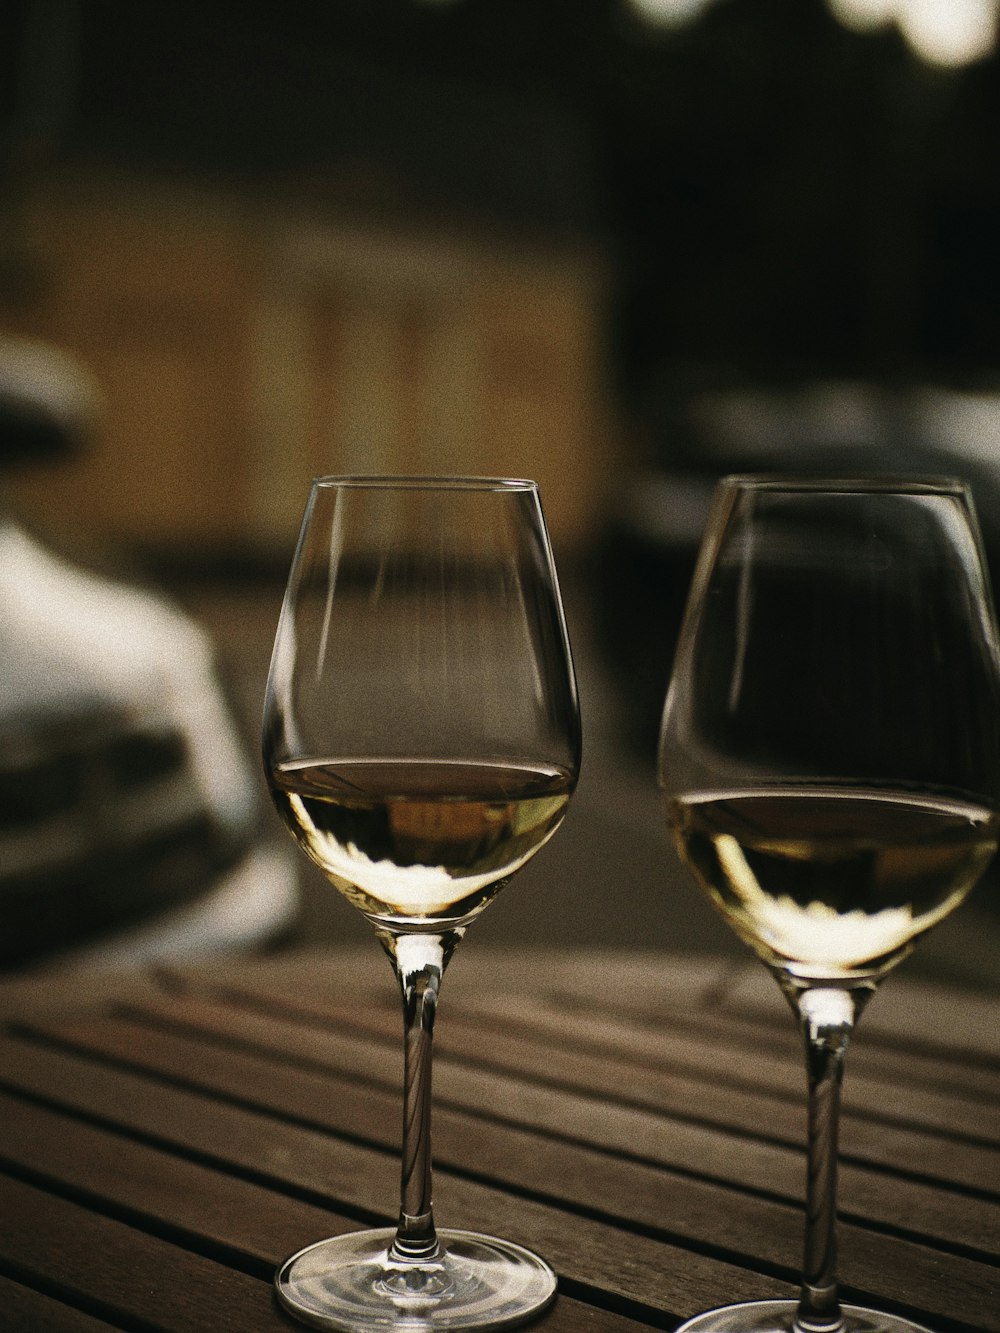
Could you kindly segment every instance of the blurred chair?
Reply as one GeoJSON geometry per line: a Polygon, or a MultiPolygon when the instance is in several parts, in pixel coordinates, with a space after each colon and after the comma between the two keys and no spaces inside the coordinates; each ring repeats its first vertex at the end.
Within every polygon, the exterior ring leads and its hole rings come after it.
{"type": "MultiPolygon", "coordinates": [[[[0,968],[13,969],[57,960],[83,964],[144,962],[158,957],[257,946],[279,938],[294,922],[299,901],[292,861],[260,840],[257,789],[220,689],[210,644],[201,629],[163,599],[79,569],[43,548],[14,518],[0,510],[0,968]]],[[[40,345],[0,340],[0,468],[60,458],[79,447],[92,420],[95,396],[82,370],[59,351],[40,345]]]]}

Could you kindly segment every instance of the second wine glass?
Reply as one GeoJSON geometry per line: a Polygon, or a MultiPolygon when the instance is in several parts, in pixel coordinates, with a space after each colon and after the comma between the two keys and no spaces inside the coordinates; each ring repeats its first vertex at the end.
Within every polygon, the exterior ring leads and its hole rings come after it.
{"type": "Polygon", "coordinates": [[[431,1040],[441,975],[469,924],[559,827],[576,782],[580,763],[580,727],[576,688],[558,586],[536,485],[528,481],[468,478],[322,477],[313,484],[278,626],[265,702],[264,763],[276,806],[302,849],[370,923],[392,963],[402,990],[405,1034],[404,1119],[399,1226],[320,1241],[288,1260],[276,1277],[278,1296],[288,1310],[315,1327],[359,1331],[401,1327],[417,1330],[505,1328],[524,1321],[554,1297],[556,1279],[547,1264],[523,1247],[488,1235],[436,1230],[431,1201],[431,1040]]]}
{"type": "Polygon", "coordinates": [[[960,481],[860,477],[841,481],[765,476],[727,478],[717,488],[680,637],[660,735],[660,779],[679,852],[714,905],[773,972],[798,1017],[804,1038],[809,1088],[808,1163],[804,1268],[799,1301],[768,1301],[723,1308],[696,1317],[682,1329],[700,1333],[911,1333],[918,1327],[902,1316],[840,1304],[837,1285],[835,1223],[838,1107],[843,1063],[854,1022],[884,975],[907,955],[919,937],[961,903],[995,854],[1000,824],[1000,650],[979,533],[969,493],[960,481]]]}

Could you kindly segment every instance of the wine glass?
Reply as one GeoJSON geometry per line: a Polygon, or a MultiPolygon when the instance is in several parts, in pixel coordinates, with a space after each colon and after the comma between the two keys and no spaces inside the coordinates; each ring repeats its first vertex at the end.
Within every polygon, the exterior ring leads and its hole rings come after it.
{"type": "Polygon", "coordinates": [[[277,630],[264,709],[263,758],[275,805],[301,848],[369,922],[391,961],[403,994],[405,1046],[401,1201],[398,1227],[323,1239],[288,1260],[275,1277],[279,1300],[312,1327],[339,1329],[498,1329],[522,1322],[554,1298],[555,1277],[547,1263],[517,1244],[464,1231],[436,1231],[431,1205],[431,1042],[440,978],[467,926],[559,827],[576,782],[580,759],[580,722],[575,682],[558,586],[537,488],[532,481],[475,478],[325,477],[312,484],[277,630]]]}
{"type": "Polygon", "coordinates": [[[805,1041],[809,1092],[807,1197],[803,1275],[799,1300],[752,1302],[703,1313],[682,1326],[689,1333],[843,1333],[910,1333],[919,1326],[899,1317],[839,1304],[836,1276],[836,1165],[839,1098],[844,1057],[855,1020],[885,974],[910,952],[921,935],[961,903],[997,849],[1000,802],[1000,652],[981,542],[969,491],[960,481],[877,478],[831,481],[753,476],[724,478],[716,489],[681,631],[661,728],[659,775],[676,844],[693,877],[732,927],[772,971],[798,1018],[805,1041]]]}

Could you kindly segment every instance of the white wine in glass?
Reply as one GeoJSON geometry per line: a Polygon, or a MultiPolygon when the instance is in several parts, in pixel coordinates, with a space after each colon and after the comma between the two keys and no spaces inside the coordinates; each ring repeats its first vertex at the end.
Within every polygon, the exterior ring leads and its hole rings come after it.
{"type": "Polygon", "coordinates": [[[762,476],[724,478],[715,493],[679,638],[660,732],[659,775],[677,848],[697,882],[730,925],[772,971],[796,1014],[804,1036],[809,1091],[808,1162],[804,1263],[800,1299],[745,1303],[697,1315],[679,1333],[909,1333],[920,1328],[903,1316],[840,1304],[836,1273],[836,1183],[838,1110],[844,1058],[856,1019],[886,973],[909,954],[921,936],[963,901],[993,859],[1000,834],[1000,649],[981,540],[969,492],[962,481],[897,477],[831,480],[762,476]]]}
{"type": "Polygon", "coordinates": [[[398,1226],[321,1240],[288,1260],[275,1277],[279,1299],[289,1311],[313,1327],[346,1330],[500,1329],[523,1323],[555,1297],[556,1278],[544,1260],[518,1245],[489,1235],[436,1229],[431,1200],[431,1043],[440,977],[469,924],[559,827],[576,783],[580,761],[580,724],[576,687],[558,585],[536,485],[529,481],[470,478],[330,477],[312,486],[277,630],[264,710],[263,757],[274,803],[300,847],[371,924],[395,969],[403,997],[405,1053],[401,1202],[398,1226]]]}

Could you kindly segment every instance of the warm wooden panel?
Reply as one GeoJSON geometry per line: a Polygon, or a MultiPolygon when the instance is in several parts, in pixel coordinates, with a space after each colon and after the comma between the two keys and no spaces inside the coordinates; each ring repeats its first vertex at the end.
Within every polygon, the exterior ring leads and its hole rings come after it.
{"type": "Polygon", "coordinates": [[[191,557],[196,551],[257,548],[285,556],[293,540],[312,475],[345,472],[514,474],[539,480],[557,546],[585,547],[601,504],[611,442],[603,353],[603,271],[594,253],[555,239],[513,243],[472,223],[453,230],[343,216],[328,203],[272,196],[236,184],[78,166],[40,180],[28,210],[31,243],[47,273],[47,294],[25,327],[76,355],[97,379],[104,407],[85,452],[60,468],[14,482],[21,502],[49,536],[119,537],[191,557]]]}

